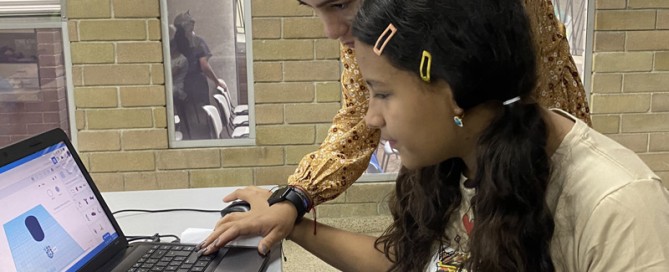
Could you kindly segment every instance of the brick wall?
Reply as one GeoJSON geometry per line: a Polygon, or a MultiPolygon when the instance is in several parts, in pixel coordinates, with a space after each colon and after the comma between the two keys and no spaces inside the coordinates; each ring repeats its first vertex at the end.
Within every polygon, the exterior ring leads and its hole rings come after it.
{"type": "Polygon", "coordinates": [[[665,185],[669,185],[669,51],[669,1],[663,0],[596,0],[594,55],[591,106],[594,127],[619,142],[638,153],[651,168],[662,177],[665,185]]]}
{"type": "MultiPolygon", "coordinates": [[[[283,183],[304,154],[315,149],[325,136],[332,116],[340,106],[338,43],[323,37],[322,25],[310,9],[298,6],[295,0],[252,0],[254,70],[257,131],[257,146],[245,147],[169,149],[167,140],[164,77],[158,0],[68,0],[68,6],[79,148],[88,167],[101,189],[107,191],[179,188],[283,183]]],[[[596,0],[597,9],[592,100],[593,121],[596,128],[638,152],[667,182],[669,178],[669,56],[665,51],[669,50],[669,2],[662,0],[596,0]]],[[[319,215],[329,217],[387,214],[387,207],[382,202],[392,188],[393,183],[369,183],[355,185],[339,198],[319,208],[319,215]]]]}

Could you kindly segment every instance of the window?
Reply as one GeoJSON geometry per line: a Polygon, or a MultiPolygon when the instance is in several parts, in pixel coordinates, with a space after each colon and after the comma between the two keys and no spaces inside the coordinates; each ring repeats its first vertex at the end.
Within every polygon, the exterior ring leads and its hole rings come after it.
{"type": "Polygon", "coordinates": [[[377,148],[372,155],[367,169],[364,174],[359,180],[360,181],[374,182],[381,181],[394,181],[401,166],[400,154],[391,146],[389,142],[382,140],[377,148]]]}
{"type": "Polygon", "coordinates": [[[163,37],[169,37],[169,42],[164,43],[167,95],[168,129],[170,147],[251,145],[255,144],[255,127],[254,112],[251,43],[251,31],[250,0],[221,1],[215,0],[205,0],[194,3],[189,1],[171,0],[161,0],[161,12],[163,37]]]}
{"type": "Polygon", "coordinates": [[[594,0],[553,0],[555,14],[564,25],[566,35],[570,45],[571,53],[588,94],[586,97],[589,97],[591,67],[592,57],[593,26],[594,16],[594,0]]]}
{"type": "Polygon", "coordinates": [[[73,108],[68,98],[72,89],[71,80],[67,77],[70,73],[69,56],[69,43],[67,37],[67,26],[60,16],[60,1],[41,1],[26,0],[22,1],[4,1],[0,6],[0,147],[60,126],[70,136],[74,125],[71,119],[73,108]]]}

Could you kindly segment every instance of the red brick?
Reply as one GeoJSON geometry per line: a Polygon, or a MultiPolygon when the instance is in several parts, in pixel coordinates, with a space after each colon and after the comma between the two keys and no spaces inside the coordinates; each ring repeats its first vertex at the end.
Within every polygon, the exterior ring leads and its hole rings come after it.
{"type": "Polygon", "coordinates": [[[42,113],[22,113],[18,112],[16,113],[0,113],[0,124],[16,124],[37,123],[43,123],[42,113]]]}
{"type": "Polygon", "coordinates": [[[34,135],[56,128],[60,127],[60,123],[51,123],[49,124],[27,124],[27,130],[26,128],[27,133],[34,135]]]}

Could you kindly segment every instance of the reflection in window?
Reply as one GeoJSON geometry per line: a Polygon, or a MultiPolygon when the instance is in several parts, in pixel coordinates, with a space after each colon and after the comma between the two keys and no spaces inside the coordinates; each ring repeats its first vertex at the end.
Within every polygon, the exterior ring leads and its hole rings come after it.
{"type": "Polygon", "coordinates": [[[228,1],[204,0],[194,4],[188,1],[165,0],[161,2],[168,14],[163,14],[163,29],[168,31],[169,38],[167,62],[166,69],[171,79],[168,83],[168,93],[172,93],[168,102],[168,110],[174,117],[169,119],[170,143],[173,147],[234,145],[241,143],[234,141],[247,139],[242,144],[253,144],[254,126],[251,92],[249,90],[249,80],[247,48],[246,40],[250,33],[248,20],[244,6],[246,1],[242,0],[228,1]]]}
{"type": "Polygon", "coordinates": [[[370,174],[387,173],[397,173],[401,167],[399,152],[390,145],[390,142],[383,140],[382,140],[374,153],[373,153],[369,164],[366,173],[370,174]]]}
{"type": "Polygon", "coordinates": [[[553,0],[555,14],[563,24],[565,33],[570,45],[571,53],[575,62],[582,80],[584,79],[584,63],[586,48],[586,37],[587,15],[588,0],[553,0]]]}
{"type": "Polygon", "coordinates": [[[6,29],[0,30],[0,147],[21,140],[44,131],[59,127],[69,133],[69,127],[68,106],[66,98],[66,78],[63,51],[62,33],[60,28],[39,28],[37,29],[6,29]]]}

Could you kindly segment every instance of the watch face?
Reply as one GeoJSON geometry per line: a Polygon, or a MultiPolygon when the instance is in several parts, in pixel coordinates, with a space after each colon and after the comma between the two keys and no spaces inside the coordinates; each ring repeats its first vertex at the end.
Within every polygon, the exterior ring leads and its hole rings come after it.
{"type": "Polygon", "coordinates": [[[273,192],[271,196],[269,197],[268,201],[270,205],[281,201],[285,200],[285,194],[290,187],[285,186],[287,187],[282,187],[279,189],[273,192]]]}

